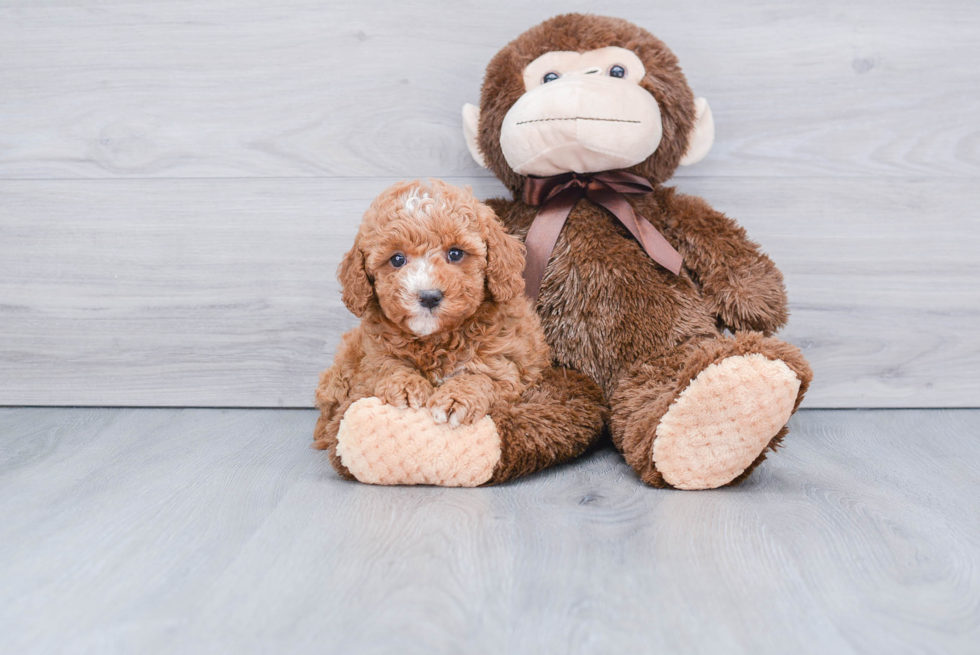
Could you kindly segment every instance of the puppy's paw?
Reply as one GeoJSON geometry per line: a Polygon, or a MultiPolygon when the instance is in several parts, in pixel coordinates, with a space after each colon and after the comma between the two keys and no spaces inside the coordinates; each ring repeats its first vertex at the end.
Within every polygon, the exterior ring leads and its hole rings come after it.
{"type": "Polygon", "coordinates": [[[455,393],[447,389],[438,389],[425,405],[431,410],[433,419],[436,423],[443,424],[447,423],[451,427],[458,427],[462,425],[470,425],[486,416],[489,407],[489,403],[471,395],[455,393]]]}
{"type": "Polygon", "coordinates": [[[376,395],[385,403],[402,409],[407,408],[418,409],[424,406],[432,395],[434,390],[431,384],[420,376],[397,375],[380,382],[376,390],[376,395]]]}

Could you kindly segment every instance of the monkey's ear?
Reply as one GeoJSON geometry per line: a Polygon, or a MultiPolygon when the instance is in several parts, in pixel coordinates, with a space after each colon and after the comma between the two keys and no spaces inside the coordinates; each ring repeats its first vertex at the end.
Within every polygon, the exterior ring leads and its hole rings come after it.
{"type": "Polygon", "coordinates": [[[518,239],[506,232],[491,208],[481,203],[478,209],[479,214],[485,225],[486,232],[487,258],[486,278],[489,291],[497,302],[509,301],[524,291],[523,271],[525,262],[525,247],[518,239]]]}
{"type": "Polygon", "coordinates": [[[351,250],[346,253],[338,269],[337,276],[342,288],[342,299],[347,308],[357,317],[361,317],[373,296],[373,287],[366,273],[364,256],[360,248],[360,239],[358,238],[351,250]]]}
{"type": "Polygon", "coordinates": [[[483,168],[487,168],[484,158],[478,147],[478,142],[480,109],[476,106],[468,103],[463,106],[462,112],[463,122],[463,130],[467,147],[471,155],[477,164],[483,168]]]}
{"type": "Polygon", "coordinates": [[[706,156],[714,141],[714,125],[712,112],[705,98],[697,98],[695,102],[696,116],[696,121],[690,135],[686,151],[680,162],[681,167],[697,163],[706,156]]]}

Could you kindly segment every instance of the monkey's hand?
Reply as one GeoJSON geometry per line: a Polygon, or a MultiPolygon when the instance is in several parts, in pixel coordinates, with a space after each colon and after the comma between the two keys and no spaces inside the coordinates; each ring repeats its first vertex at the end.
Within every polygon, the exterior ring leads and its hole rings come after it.
{"type": "Polygon", "coordinates": [[[433,393],[433,387],[430,382],[418,374],[405,371],[395,371],[376,384],[375,395],[385,403],[400,408],[407,408],[418,409],[423,406],[433,393]]]}
{"type": "Polygon", "coordinates": [[[665,198],[664,225],[673,237],[684,260],[684,266],[692,272],[710,309],[721,324],[733,331],[757,330],[769,335],[784,325],[788,315],[782,275],[774,264],[733,220],[712,208],[701,198],[674,193],[665,198]]]}
{"type": "Polygon", "coordinates": [[[768,258],[760,258],[740,267],[724,268],[710,272],[702,281],[702,292],[712,311],[723,325],[734,331],[752,330],[770,335],[784,325],[788,317],[786,295],[781,274],[768,258]]]}

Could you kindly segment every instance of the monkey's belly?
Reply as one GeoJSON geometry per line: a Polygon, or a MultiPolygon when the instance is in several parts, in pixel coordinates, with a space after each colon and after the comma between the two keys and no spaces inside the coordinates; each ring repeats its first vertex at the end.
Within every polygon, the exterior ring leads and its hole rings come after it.
{"type": "MultiPolygon", "coordinates": [[[[595,380],[609,396],[622,372],[635,363],[646,361],[671,352],[690,338],[718,336],[719,330],[699,290],[684,269],[678,277],[652,260],[612,214],[586,200],[580,200],[569,215],[547,266],[542,285],[538,310],[553,357],[559,364],[579,370],[595,380]]],[[[492,205],[509,232],[523,239],[539,210],[522,202],[497,201],[492,205]]],[[[636,211],[653,218],[657,210],[651,198],[649,203],[637,203],[636,211]]]]}
{"type": "Polygon", "coordinates": [[[685,273],[677,276],[653,262],[632,238],[623,234],[603,216],[576,214],[571,216],[546,273],[539,308],[545,333],[557,361],[580,370],[594,378],[608,393],[622,372],[634,363],[667,354],[692,337],[717,335],[719,331],[698,289],[685,273]]]}

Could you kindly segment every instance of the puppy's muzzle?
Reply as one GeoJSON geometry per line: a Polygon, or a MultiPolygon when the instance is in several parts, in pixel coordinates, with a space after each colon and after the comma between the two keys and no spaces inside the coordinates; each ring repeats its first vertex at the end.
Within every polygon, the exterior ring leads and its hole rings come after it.
{"type": "Polygon", "coordinates": [[[438,306],[443,298],[443,293],[437,289],[432,289],[428,290],[419,291],[419,303],[425,308],[430,310],[438,306]]]}

